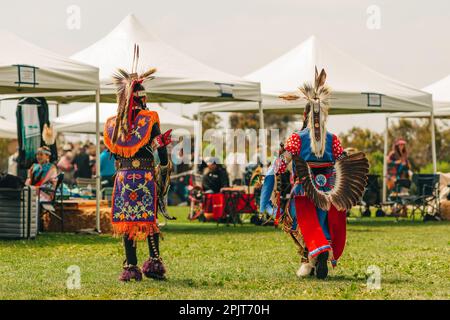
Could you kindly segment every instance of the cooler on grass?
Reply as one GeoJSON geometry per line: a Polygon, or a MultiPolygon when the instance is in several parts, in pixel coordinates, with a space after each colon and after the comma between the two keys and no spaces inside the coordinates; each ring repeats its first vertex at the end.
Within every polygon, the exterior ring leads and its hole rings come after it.
{"type": "Polygon", "coordinates": [[[38,211],[36,197],[36,190],[32,187],[27,186],[22,189],[0,188],[0,238],[5,239],[28,239],[36,237],[38,229],[38,223],[37,219],[38,211]]]}

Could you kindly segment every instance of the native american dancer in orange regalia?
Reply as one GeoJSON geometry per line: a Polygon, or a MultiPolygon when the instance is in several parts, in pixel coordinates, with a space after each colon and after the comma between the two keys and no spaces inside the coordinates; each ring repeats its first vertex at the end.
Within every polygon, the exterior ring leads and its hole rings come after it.
{"type": "Polygon", "coordinates": [[[157,69],[151,69],[139,76],[136,72],[140,48],[136,46],[131,74],[120,68],[113,78],[118,90],[117,95],[118,108],[117,115],[107,120],[104,130],[104,140],[106,146],[116,159],[117,168],[112,199],[112,224],[115,234],[123,236],[126,259],[119,281],[142,280],[142,271],[145,276],[156,279],[164,279],[166,270],[159,253],[159,232],[156,215],[160,213],[168,217],[165,204],[170,180],[171,164],[168,158],[166,146],[171,142],[170,131],[161,134],[158,113],[147,110],[145,89],[142,84],[145,80],[150,80],[157,69]],[[150,258],[144,264],[141,270],[137,265],[136,242],[139,238],[148,240],[150,258]],[[156,166],[153,154],[157,150],[160,163],[156,166]]]}
{"type": "MultiPolygon", "coordinates": [[[[328,260],[335,266],[344,249],[346,238],[346,212],[359,201],[365,188],[369,165],[364,153],[348,155],[344,152],[339,139],[334,134],[327,132],[326,127],[329,105],[330,90],[325,84],[326,74],[323,69],[319,75],[316,68],[315,85],[306,84],[300,88],[307,102],[305,109],[303,128],[293,133],[281,148],[280,154],[266,175],[261,195],[260,210],[272,214],[275,218],[275,224],[281,223],[283,228],[293,239],[298,246],[301,257],[301,266],[297,273],[299,277],[314,275],[321,279],[326,278],[328,274],[328,260]],[[288,170],[292,173],[292,191],[286,207],[282,209],[277,184],[278,176],[288,170]]],[[[299,96],[290,94],[280,97],[287,100],[297,100],[299,96]]]]}

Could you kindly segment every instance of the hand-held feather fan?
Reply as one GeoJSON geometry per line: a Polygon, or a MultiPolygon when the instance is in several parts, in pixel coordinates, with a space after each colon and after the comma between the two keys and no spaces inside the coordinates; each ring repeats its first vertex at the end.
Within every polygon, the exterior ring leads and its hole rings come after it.
{"type": "Polygon", "coordinates": [[[364,153],[360,152],[353,154],[344,156],[337,160],[335,164],[336,176],[334,188],[329,191],[321,191],[315,185],[312,171],[307,162],[297,156],[292,157],[295,164],[296,173],[297,177],[301,179],[306,196],[318,207],[324,210],[329,210],[332,204],[338,211],[345,211],[350,210],[353,206],[357,204],[362,197],[367,183],[367,175],[369,171],[369,163],[364,153]]]}

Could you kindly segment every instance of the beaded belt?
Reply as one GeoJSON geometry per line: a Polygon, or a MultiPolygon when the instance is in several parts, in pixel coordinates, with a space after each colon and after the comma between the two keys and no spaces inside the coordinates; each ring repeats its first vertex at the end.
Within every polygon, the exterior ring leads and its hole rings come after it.
{"type": "Polygon", "coordinates": [[[126,159],[122,158],[117,161],[118,165],[118,170],[129,170],[136,169],[149,170],[153,170],[154,168],[154,161],[153,159],[145,158],[136,158],[126,159]]]}

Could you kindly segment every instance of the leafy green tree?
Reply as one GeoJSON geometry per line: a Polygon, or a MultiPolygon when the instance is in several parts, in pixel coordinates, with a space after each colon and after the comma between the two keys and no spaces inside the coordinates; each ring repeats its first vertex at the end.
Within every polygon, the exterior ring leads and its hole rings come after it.
{"type": "MultiPolygon", "coordinates": [[[[397,123],[391,124],[388,130],[388,154],[392,149],[393,145],[397,139],[401,138],[406,140],[412,172],[431,173],[432,169],[431,139],[430,120],[420,120],[400,119],[397,123]]],[[[374,174],[382,174],[383,168],[383,159],[384,137],[382,134],[375,133],[367,129],[363,129],[355,127],[344,134],[340,136],[342,144],[344,148],[351,147],[355,148],[366,153],[368,157],[371,167],[370,172],[374,174]]],[[[442,172],[450,172],[448,164],[450,161],[450,127],[442,125],[436,127],[436,147],[438,163],[438,170],[442,172]]]]}

